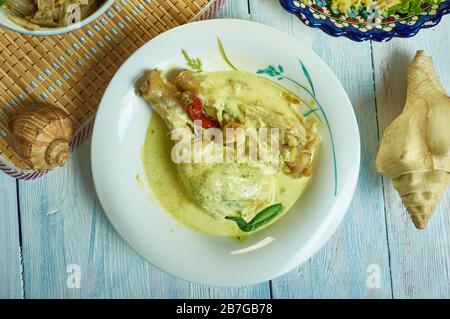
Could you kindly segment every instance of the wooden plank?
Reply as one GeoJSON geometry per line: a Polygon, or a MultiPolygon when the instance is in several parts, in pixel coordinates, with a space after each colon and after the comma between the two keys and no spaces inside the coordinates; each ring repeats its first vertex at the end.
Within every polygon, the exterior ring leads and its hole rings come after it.
{"type": "Polygon", "coordinates": [[[22,298],[22,289],[20,245],[20,229],[18,216],[16,180],[0,172],[0,298],[22,298]]]}
{"type": "Polygon", "coordinates": [[[295,271],[273,281],[273,297],[278,298],[363,298],[391,298],[391,287],[381,179],[374,171],[373,166],[378,142],[370,43],[356,43],[344,38],[333,38],[318,30],[306,27],[295,17],[285,13],[276,1],[263,1],[251,0],[251,19],[271,25],[292,35],[304,43],[311,46],[330,66],[341,81],[352,101],[359,124],[362,144],[362,160],[359,184],[351,207],[343,223],[330,242],[313,257],[295,271]],[[380,289],[371,289],[366,284],[367,277],[373,271],[370,265],[376,265],[380,271],[380,289]]]}
{"type": "Polygon", "coordinates": [[[217,18],[222,19],[222,18],[231,19],[243,19],[247,20],[250,19],[250,11],[249,13],[250,8],[249,8],[247,0],[225,0],[225,3],[218,14],[217,13],[217,18]]]}
{"type": "MultiPolygon", "coordinates": [[[[395,298],[450,298],[450,232],[450,194],[448,190],[425,231],[419,231],[415,229],[406,212],[397,193],[393,188],[390,181],[385,178],[384,183],[384,192],[386,200],[386,205],[393,288],[393,294],[395,298]]],[[[450,61],[448,57],[450,50],[450,19],[444,18],[441,24],[428,30],[422,30],[416,37],[409,39],[397,39],[385,44],[374,44],[373,48],[376,86],[379,125],[381,134],[386,126],[400,113],[404,106],[406,93],[406,71],[417,49],[425,49],[427,53],[433,57],[439,75],[448,92],[450,92],[450,61]]]]}

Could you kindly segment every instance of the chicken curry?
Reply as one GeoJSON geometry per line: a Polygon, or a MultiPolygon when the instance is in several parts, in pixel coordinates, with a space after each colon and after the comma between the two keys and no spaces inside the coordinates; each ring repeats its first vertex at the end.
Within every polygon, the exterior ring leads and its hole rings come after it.
{"type": "MultiPolygon", "coordinates": [[[[305,119],[299,111],[303,101],[287,90],[264,78],[241,71],[232,71],[201,73],[182,71],[171,84],[162,72],[154,70],[146,73],[138,85],[138,93],[148,101],[158,116],[153,116],[149,125],[142,156],[147,178],[153,194],[165,209],[183,223],[197,230],[211,235],[240,237],[263,229],[283,216],[299,198],[311,174],[313,154],[319,139],[315,120],[305,119]],[[174,143],[170,137],[170,132],[180,128],[185,128],[192,133],[191,145],[201,144],[204,148],[219,142],[196,139],[196,130],[207,130],[212,128],[220,131],[235,128],[277,128],[280,166],[274,166],[269,163],[237,162],[199,162],[191,161],[175,164],[172,156],[174,143]],[[196,129],[194,121],[201,120],[201,127],[196,129]]],[[[221,149],[225,153],[231,146],[227,144],[221,149]]]]}

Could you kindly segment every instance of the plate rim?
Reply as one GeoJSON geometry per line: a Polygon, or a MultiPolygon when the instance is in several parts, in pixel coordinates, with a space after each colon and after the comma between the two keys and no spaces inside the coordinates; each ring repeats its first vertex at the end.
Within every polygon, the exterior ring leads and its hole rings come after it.
{"type": "Polygon", "coordinates": [[[348,210],[354,195],[359,177],[359,173],[361,164],[361,147],[359,127],[354,109],[350,99],[344,87],[333,71],[325,61],[311,48],[292,36],[276,28],[260,23],[252,21],[237,19],[215,19],[189,23],[169,30],[159,35],[146,43],[128,58],[117,71],[111,80],[106,89],[99,106],[93,129],[91,145],[91,167],[94,185],[100,204],[109,221],[120,236],[128,245],[133,250],[140,256],[154,267],[177,278],[190,282],[198,284],[219,287],[236,287],[264,282],[278,277],[294,269],[314,255],[324,244],[328,242],[341,223],[348,210]],[[287,37],[292,41],[300,44],[309,50],[315,56],[322,61],[331,74],[341,90],[345,93],[345,97],[348,103],[351,107],[351,121],[355,128],[357,144],[355,148],[357,155],[356,166],[352,168],[351,173],[346,181],[349,186],[346,187],[347,192],[339,194],[326,218],[313,233],[303,246],[308,248],[299,247],[297,253],[302,252],[304,256],[300,261],[296,256],[292,256],[298,260],[289,269],[281,267],[268,277],[255,281],[248,281],[240,283],[219,283],[207,280],[202,282],[181,276],[164,269],[145,257],[130,244],[130,242],[114,223],[106,209],[104,204],[105,198],[102,198],[98,176],[95,170],[96,164],[96,145],[100,125],[98,119],[106,108],[104,105],[105,97],[111,89],[113,83],[137,54],[152,42],[168,33],[177,32],[185,28],[189,28],[193,25],[202,24],[214,24],[216,23],[221,24],[232,23],[240,23],[248,26],[255,25],[255,26],[270,29],[274,32],[282,34],[287,37]],[[343,202],[339,205],[336,203],[340,200],[343,202]]]}

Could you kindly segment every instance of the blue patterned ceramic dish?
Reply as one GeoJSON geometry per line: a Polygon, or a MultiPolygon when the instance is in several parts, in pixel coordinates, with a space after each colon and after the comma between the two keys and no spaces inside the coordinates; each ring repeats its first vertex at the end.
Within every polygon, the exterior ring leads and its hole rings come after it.
{"type": "Polygon", "coordinates": [[[319,28],[328,34],[335,37],[340,36],[344,36],[355,41],[359,41],[372,40],[382,42],[388,41],[395,37],[407,38],[416,35],[419,30],[437,25],[441,20],[444,15],[450,13],[450,0],[445,1],[439,4],[432,4],[424,3],[417,14],[406,15],[398,14],[393,14],[389,16],[381,16],[378,24],[368,21],[369,13],[364,10],[351,12],[350,14],[343,14],[331,9],[329,0],[279,0],[284,9],[291,13],[296,15],[302,22],[309,26],[319,28]]]}

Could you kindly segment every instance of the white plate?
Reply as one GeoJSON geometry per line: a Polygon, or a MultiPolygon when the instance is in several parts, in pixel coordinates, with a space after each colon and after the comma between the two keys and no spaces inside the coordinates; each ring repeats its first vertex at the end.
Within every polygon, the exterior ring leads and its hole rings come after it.
{"type": "Polygon", "coordinates": [[[239,20],[213,20],[185,25],[164,33],[139,49],[120,69],[112,80],[104,95],[96,117],[92,143],[92,167],[95,185],[101,203],[112,224],[131,247],[155,266],[175,276],[197,283],[219,286],[232,286],[256,283],[271,279],[291,270],[313,255],[331,236],[339,225],[349,206],[356,186],[360,160],[360,142],[357,124],[352,106],[343,88],[329,67],[310,49],[284,33],[265,25],[239,20]],[[148,123],[153,113],[149,105],[134,94],[133,83],[146,69],[187,67],[180,49],[185,49],[191,57],[201,57],[204,70],[228,70],[228,66],[221,57],[217,43],[217,36],[221,39],[228,57],[240,69],[255,73],[272,65],[276,66],[275,73],[280,71],[277,65],[282,65],[283,75],[279,76],[268,70],[273,75],[272,79],[309,101],[311,97],[290,80],[297,81],[313,92],[300,63],[307,69],[314,87],[316,98],[323,108],[324,114],[318,112],[323,120],[326,115],[330,126],[323,125],[321,149],[316,159],[314,174],[303,195],[293,208],[278,222],[267,229],[252,236],[244,244],[228,238],[219,238],[203,235],[184,226],[162,209],[160,205],[149,197],[150,190],[146,184],[143,189],[136,181],[137,174],[146,180],[140,156],[148,123]],[[255,246],[260,248],[239,254],[244,248],[255,246]]]}

